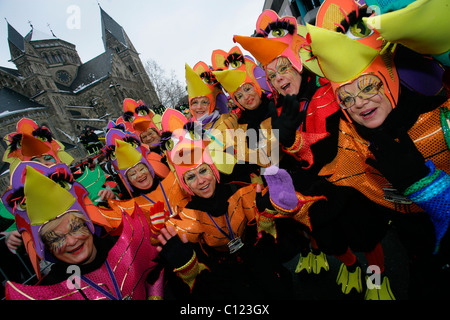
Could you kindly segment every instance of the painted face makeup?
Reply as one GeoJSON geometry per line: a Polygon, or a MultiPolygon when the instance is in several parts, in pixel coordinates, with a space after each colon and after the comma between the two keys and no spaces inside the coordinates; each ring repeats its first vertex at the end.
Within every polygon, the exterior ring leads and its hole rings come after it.
{"type": "Polygon", "coordinates": [[[210,198],[214,194],[216,185],[216,180],[214,175],[211,169],[208,164],[204,163],[199,166],[186,172],[183,177],[184,181],[194,194],[200,197],[205,198],[210,198]]]}
{"type": "Polygon", "coordinates": [[[156,147],[160,140],[160,136],[159,135],[153,128],[149,128],[144,132],[141,133],[140,136],[142,143],[143,143],[149,146],[151,149],[156,147]]]}
{"type": "Polygon", "coordinates": [[[193,112],[193,116],[197,119],[199,119],[203,116],[209,114],[209,111],[210,101],[208,97],[202,96],[204,97],[197,97],[192,99],[190,103],[191,103],[191,111],[193,112]]]}
{"type": "Polygon", "coordinates": [[[143,163],[138,163],[137,165],[129,169],[126,174],[127,178],[131,185],[137,188],[142,190],[146,190],[152,187],[154,181],[150,171],[149,170],[147,166],[143,163]]]}
{"type": "Polygon", "coordinates": [[[290,61],[285,57],[278,57],[268,64],[266,68],[267,77],[270,82],[273,86],[280,94],[284,96],[289,95],[295,95],[299,94],[302,77],[298,71],[294,69],[290,61]]]}
{"type": "Polygon", "coordinates": [[[258,108],[261,103],[261,98],[256,91],[253,85],[249,83],[247,83],[243,85],[234,93],[235,98],[239,104],[243,107],[248,110],[254,110],[258,108]]]}
{"type": "Polygon", "coordinates": [[[336,92],[341,108],[347,111],[352,120],[359,124],[371,129],[379,127],[385,120],[393,108],[389,100],[384,93],[384,87],[382,81],[376,76],[372,74],[367,74],[359,77],[351,83],[341,86],[336,92]]]}
{"type": "Polygon", "coordinates": [[[56,227],[42,235],[42,239],[45,244],[57,259],[64,262],[72,264],[83,264],[91,262],[95,258],[96,250],[93,241],[93,236],[83,219],[69,213],[61,217],[61,221],[56,227]]]}
{"type": "Polygon", "coordinates": [[[32,161],[41,163],[47,166],[48,166],[56,164],[56,161],[53,156],[46,154],[47,155],[42,155],[34,157],[30,160],[32,161]]]}

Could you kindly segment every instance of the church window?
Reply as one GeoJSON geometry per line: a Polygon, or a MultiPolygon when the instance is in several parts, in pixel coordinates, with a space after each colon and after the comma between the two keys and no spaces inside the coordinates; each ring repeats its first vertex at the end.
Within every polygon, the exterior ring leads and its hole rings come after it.
{"type": "Polygon", "coordinates": [[[42,54],[44,55],[44,58],[47,63],[47,64],[51,64],[51,62],[47,54],[47,53],[42,54]]]}

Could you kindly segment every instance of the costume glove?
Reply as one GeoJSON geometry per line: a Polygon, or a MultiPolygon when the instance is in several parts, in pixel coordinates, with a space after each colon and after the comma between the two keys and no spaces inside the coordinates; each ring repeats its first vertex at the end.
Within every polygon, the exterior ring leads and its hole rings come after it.
{"type": "Polygon", "coordinates": [[[284,97],[279,99],[276,106],[272,100],[269,105],[269,113],[270,111],[272,129],[279,129],[279,140],[281,144],[285,147],[289,147],[294,144],[296,132],[301,123],[306,119],[306,111],[300,111],[300,105],[297,100],[295,95],[288,95],[284,97]],[[278,115],[277,109],[282,107],[280,115],[278,115]]]}
{"type": "Polygon", "coordinates": [[[298,207],[299,203],[296,192],[294,188],[293,182],[291,177],[287,171],[276,166],[272,166],[264,169],[264,177],[267,182],[269,190],[270,198],[273,204],[282,209],[282,210],[291,211],[298,207]]]}
{"type": "Polygon", "coordinates": [[[425,160],[423,156],[418,150],[406,131],[404,130],[399,132],[397,141],[383,131],[378,132],[372,136],[372,142],[369,149],[373,154],[376,160],[370,159],[366,159],[366,163],[372,166],[382,173],[393,186],[395,188],[402,193],[411,185],[429,174],[429,169],[425,164],[425,160]]]}
{"type": "Polygon", "coordinates": [[[194,254],[194,251],[189,243],[183,243],[178,236],[174,236],[168,240],[166,244],[162,246],[162,249],[160,253],[160,257],[166,262],[169,267],[174,269],[179,268],[187,264],[192,258],[194,254]]]}
{"type": "Polygon", "coordinates": [[[169,213],[164,207],[164,203],[160,201],[158,201],[152,205],[150,209],[149,214],[151,221],[151,228],[154,233],[159,234],[159,232],[164,226],[165,228],[165,223],[168,219],[169,217],[169,213]]]}

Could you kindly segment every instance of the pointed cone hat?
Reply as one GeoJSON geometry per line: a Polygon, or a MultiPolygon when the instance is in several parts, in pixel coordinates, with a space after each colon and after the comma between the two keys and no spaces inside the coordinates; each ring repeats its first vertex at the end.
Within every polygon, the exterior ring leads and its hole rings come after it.
{"type": "Polygon", "coordinates": [[[362,18],[363,20],[370,28],[375,29],[380,33],[383,38],[390,42],[399,43],[413,50],[422,54],[441,54],[450,50],[450,38],[448,34],[450,29],[450,20],[449,16],[450,10],[450,5],[448,0],[417,0],[402,9],[371,17],[362,18]]]}
{"type": "Polygon", "coordinates": [[[26,196],[26,203],[28,216],[30,220],[31,225],[40,225],[57,217],[68,210],[75,202],[76,200],[72,194],[55,182],[40,173],[35,169],[29,166],[26,168],[26,178],[24,186],[24,193],[26,196]]]}
{"type": "Polygon", "coordinates": [[[233,93],[238,90],[239,87],[243,84],[246,79],[247,75],[245,71],[237,70],[224,70],[222,71],[213,71],[213,75],[214,74],[216,78],[227,92],[232,93],[233,93]]]}
{"type": "Polygon", "coordinates": [[[117,162],[119,170],[124,170],[132,167],[142,160],[142,154],[132,146],[128,143],[122,140],[117,139],[116,144],[115,153],[116,151],[117,162]]]}
{"type": "Polygon", "coordinates": [[[191,98],[203,96],[207,96],[207,95],[212,93],[212,92],[206,83],[204,83],[200,76],[192,69],[189,65],[185,64],[185,74],[187,86],[187,89],[189,98],[191,98]]]}
{"type": "Polygon", "coordinates": [[[307,25],[308,32],[311,38],[311,46],[313,54],[317,58],[322,71],[326,78],[331,81],[337,83],[343,83],[355,78],[356,75],[360,74],[369,67],[379,54],[379,51],[363,44],[350,38],[344,34],[336,32],[310,25],[307,25]]]}

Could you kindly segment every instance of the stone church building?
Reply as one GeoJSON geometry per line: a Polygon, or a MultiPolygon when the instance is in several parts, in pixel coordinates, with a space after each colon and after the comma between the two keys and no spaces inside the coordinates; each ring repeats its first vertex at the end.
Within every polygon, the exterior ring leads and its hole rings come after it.
{"type": "MultiPolygon", "coordinates": [[[[149,107],[161,105],[155,90],[147,74],[137,51],[123,28],[100,7],[103,43],[106,52],[82,64],[75,45],[53,35],[47,36],[33,29],[24,37],[8,23],[8,43],[12,61],[18,69],[0,67],[0,138],[14,131],[17,121],[24,117],[31,118],[39,124],[49,127],[55,138],[63,143],[70,154],[77,160],[85,157],[87,153],[78,138],[87,125],[100,131],[105,129],[110,120],[116,120],[122,113],[122,104],[125,97],[144,101],[149,107]]],[[[0,193],[4,192],[9,182],[8,163],[0,162],[0,193]]],[[[6,145],[3,139],[0,144],[0,152],[3,158],[6,145]]]]}

